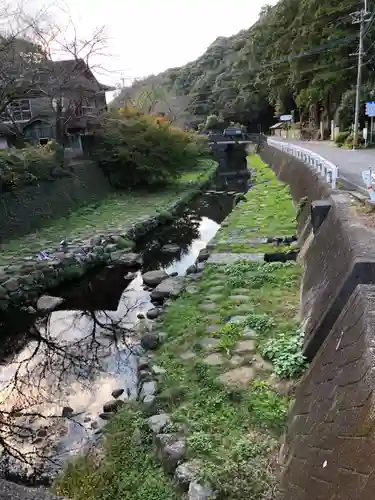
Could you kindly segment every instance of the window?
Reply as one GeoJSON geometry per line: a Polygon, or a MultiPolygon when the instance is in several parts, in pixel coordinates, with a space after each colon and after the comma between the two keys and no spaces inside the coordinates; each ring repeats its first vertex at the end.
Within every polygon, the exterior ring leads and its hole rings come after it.
{"type": "Polygon", "coordinates": [[[3,119],[8,120],[12,119],[15,121],[29,121],[32,117],[30,100],[26,99],[11,102],[8,106],[8,111],[3,119]]]}

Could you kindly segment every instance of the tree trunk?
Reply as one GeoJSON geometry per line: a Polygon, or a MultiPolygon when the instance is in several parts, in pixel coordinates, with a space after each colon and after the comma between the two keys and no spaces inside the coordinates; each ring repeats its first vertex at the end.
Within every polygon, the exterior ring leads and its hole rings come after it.
{"type": "Polygon", "coordinates": [[[64,147],[65,143],[65,133],[64,118],[62,115],[62,110],[60,109],[57,110],[56,123],[56,139],[57,143],[64,147]]]}

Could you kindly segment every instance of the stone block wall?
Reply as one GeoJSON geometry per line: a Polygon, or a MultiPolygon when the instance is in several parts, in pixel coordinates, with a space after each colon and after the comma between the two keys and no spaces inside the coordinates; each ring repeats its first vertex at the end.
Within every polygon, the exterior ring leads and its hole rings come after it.
{"type": "Polygon", "coordinates": [[[301,293],[301,318],[305,333],[304,353],[311,363],[297,390],[283,449],[280,454],[282,469],[279,500],[369,500],[374,497],[375,475],[375,379],[374,363],[375,343],[375,231],[364,224],[347,193],[333,192],[306,164],[266,145],[260,155],[275,171],[281,180],[289,184],[296,204],[302,197],[307,199],[299,217],[300,260],[304,266],[301,293]],[[322,223],[312,231],[311,219],[315,216],[310,204],[313,200],[329,200],[329,210],[322,223]]]}
{"type": "Polygon", "coordinates": [[[13,238],[27,234],[41,227],[53,218],[66,216],[70,211],[87,202],[95,201],[107,195],[111,189],[107,180],[101,170],[95,165],[90,162],[82,162],[73,167],[72,176],[62,178],[49,182],[43,182],[38,185],[28,186],[16,191],[1,194],[0,199],[0,244],[13,238]]]}

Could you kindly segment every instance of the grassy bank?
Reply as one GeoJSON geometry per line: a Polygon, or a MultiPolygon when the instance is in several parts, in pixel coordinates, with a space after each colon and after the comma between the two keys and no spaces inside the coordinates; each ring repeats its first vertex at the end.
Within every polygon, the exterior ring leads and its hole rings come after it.
{"type": "MultiPolygon", "coordinates": [[[[231,265],[206,265],[201,281],[193,282],[182,296],[170,305],[162,321],[161,330],[167,333],[167,340],[154,357],[154,361],[165,369],[167,374],[161,385],[157,408],[172,415],[168,431],[184,429],[188,444],[187,459],[198,459],[202,477],[215,486],[220,498],[257,500],[271,498],[276,487],[275,464],[279,439],[285,428],[293,381],[303,372],[304,364],[300,351],[300,336],[298,329],[300,267],[297,263],[278,264],[240,261],[231,265]]],[[[136,406],[118,414],[108,425],[105,457],[100,462],[93,457],[85,457],[70,465],[56,483],[55,492],[76,500],[173,500],[181,497],[153,455],[151,437],[145,425],[145,417],[136,406]]],[[[226,240],[233,230],[241,228],[241,237],[249,242],[260,235],[291,234],[295,232],[294,208],[287,188],[278,182],[271,171],[256,158],[252,158],[252,166],[256,169],[258,183],[246,196],[247,200],[237,207],[227,220],[226,227],[220,230],[217,241],[226,240]]],[[[258,252],[257,244],[253,247],[248,245],[242,247],[242,252],[258,252]]],[[[225,251],[232,246],[229,241],[225,251]]]]}
{"type": "MultiPolygon", "coordinates": [[[[227,251],[242,253],[253,253],[268,252],[274,250],[269,244],[254,244],[256,240],[266,237],[273,237],[290,236],[296,233],[296,211],[289,194],[289,187],[278,182],[270,169],[266,168],[259,157],[253,156],[251,160],[251,166],[256,172],[255,184],[252,188],[246,204],[242,206],[242,210],[237,210],[232,213],[228,226],[222,228],[216,239],[216,252],[227,251]]],[[[277,251],[286,250],[286,246],[279,246],[277,251]]]]}
{"type": "Polygon", "coordinates": [[[159,190],[150,192],[144,191],[114,192],[106,198],[95,203],[87,205],[73,212],[69,216],[51,221],[49,225],[33,233],[20,238],[16,238],[0,246],[0,265],[6,265],[26,255],[37,253],[41,250],[57,244],[63,239],[83,239],[90,236],[94,233],[110,230],[124,232],[138,219],[158,213],[163,211],[180,198],[197,183],[201,183],[208,179],[217,166],[211,161],[202,161],[194,170],[185,172],[179,180],[159,190]]]}

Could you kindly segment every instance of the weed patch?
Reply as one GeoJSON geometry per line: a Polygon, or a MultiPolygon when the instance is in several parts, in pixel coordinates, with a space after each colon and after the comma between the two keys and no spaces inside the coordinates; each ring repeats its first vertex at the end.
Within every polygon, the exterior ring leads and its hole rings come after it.
{"type": "Polygon", "coordinates": [[[276,336],[275,338],[267,340],[263,345],[260,345],[260,351],[263,356],[271,361],[274,365],[275,372],[278,376],[286,378],[291,378],[300,376],[303,372],[306,365],[306,361],[302,354],[303,339],[304,337],[302,330],[298,330],[292,334],[283,332],[276,336]]]}

